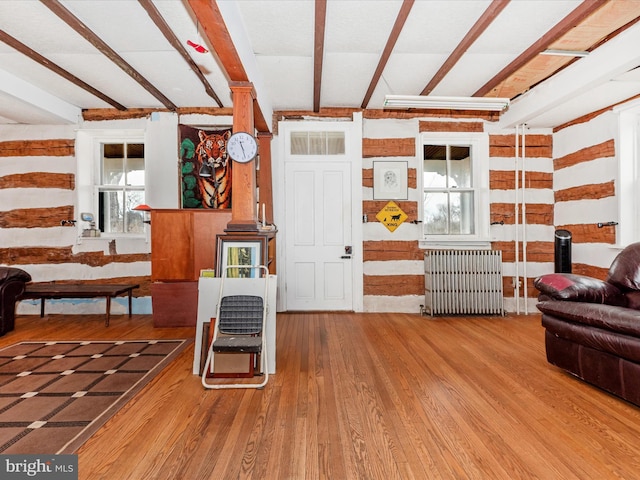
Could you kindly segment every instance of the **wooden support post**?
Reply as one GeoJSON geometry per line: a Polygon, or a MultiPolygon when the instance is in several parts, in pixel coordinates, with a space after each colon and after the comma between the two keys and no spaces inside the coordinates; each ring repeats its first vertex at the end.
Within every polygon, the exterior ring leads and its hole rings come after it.
{"type": "Polygon", "coordinates": [[[271,156],[271,144],[272,134],[268,132],[259,132],[257,136],[259,148],[259,168],[258,175],[259,197],[259,203],[265,205],[266,215],[266,224],[273,224],[273,204],[272,181],[271,156]]]}
{"type": "MultiPolygon", "coordinates": [[[[273,224],[273,206],[271,145],[272,134],[268,132],[258,132],[258,140],[260,156],[259,161],[258,183],[259,189],[259,203],[265,205],[266,222],[269,226],[273,224]]],[[[273,232],[274,236],[268,249],[269,253],[268,269],[270,274],[276,274],[276,252],[275,229],[273,232]]]]}
{"type": "MultiPolygon", "coordinates": [[[[256,183],[256,164],[255,159],[247,163],[232,162],[232,217],[225,231],[233,231],[254,232],[258,230],[256,183]]],[[[255,136],[254,117],[254,101],[256,97],[252,82],[230,82],[233,100],[233,133],[245,132],[255,136]]]]}

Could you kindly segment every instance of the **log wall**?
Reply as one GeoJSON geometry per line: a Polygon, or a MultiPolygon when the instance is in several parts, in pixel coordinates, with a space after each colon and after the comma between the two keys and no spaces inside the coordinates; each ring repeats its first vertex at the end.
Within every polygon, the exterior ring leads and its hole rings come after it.
{"type": "Polygon", "coordinates": [[[616,138],[618,134],[618,116],[609,110],[604,110],[595,116],[588,116],[566,125],[554,133],[554,192],[555,214],[554,220],[556,227],[570,231],[572,235],[572,272],[604,279],[611,263],[618,252],[615,226],[598,226],[618,219],[617,177],[618,171],[618,159],[616,155],[616,138]]]}
{"type": "MultiPolygon", "coordinates": [[[[75,137],[74,127],[44,126],[5,126],[0,131],[0,265],[20,268],[28,272],[35,282],[138,283],[141,287],[134,292],[134,313],[150,313],[150,249],[144,239],[130,244],[123,240],[79,238],[83,226],[76,208],[77,200],[75,137]],[[66,220],[76,220],[78,224],[61,225],[66,220]]],[[[76,302],[67,299],[47,302],[47,313],[104,313],[104,299],[88,300],[76,302]]],[[[17,308],[19,313],[39,313],[39,301],[22,301],[17,308]]],[[[113,300],[112,312],[126,312],[126,301],[113,300]]]]}
{"type": "Polygon", "coordinates": [[[365,309],[372,311],[416,311],[424,297],[423,252],[419,245],[422,225],[410,223],[418,219],[422,196],[418,188],[421,169],[415,141],[422,132],[487,132],[490,144],[490,211],[492,248],[503,251],[504,294],[506,310],[534,312],[538,293],[532,283],[537,276],[554,271],[554,234],[557,229],[568,229],[572,235],[572,272],[605,279],[609,267],[619,249],[615,226],[606,225],[618,219],[617,174],[618,170],[617,145],[618,117],[608,108],[555,129],[536,130],[527,128],[525,158],[516,154],[515,130],[501,132],[490,118],[434,118],[410,116],[385,119],[380,116],[365,116],[363,139],[363,211],[369,220],[364,226],[364,283],[365,309]],[[373,200],[373,163],[377,160],[406,160],[409,165],[409,199],[396,202],[408,216],[407,221],[391,234],[374,217],[386,202],[373,200]],[[524,184],[521,171],[525,169],[524,184]]]}
{"type": "MultiPolygon", "coordinates": [[[[555,130],[527,130],[525,160],[520,159],[517,167],[525,169],[524,185],[519,172],[516,180],[515,132],[498,130],[494,117],[445,117],[390,114],[381,111],[367,112],[363,115],[361,184],[363,201],[362,210],[368,221],[362,224],[364,310],[417,312],[424,299],[423,249],[419,247],[423,226],[419,223],[422,194],[419,189],[421,165],[416,149],[422,132],[484,132],[489,136],[490,230],[492,248],[502,250],[506,309],[513,311],[526,294],[530,313],[535,311],[536,292],[532,281],[539,275],[553,271],[554,230],[561,228],[571,231],[573,238],[573,272],[603,278],[615,254],[616,228],[597,225],[617,219],[616,144],[617,118],[607,109],[597,114],[555,130]],[[373,168],[375,161],[404,160],[408,165],[408,198],[396,202],[409,218],[392,233],[376,220],[376,215],[388,201],[373,200],[373,168]],[[518,206],[516,219],[516,191],[519,187],[527,207],[518,206]],[[522,217],[525,210],[527,244],[523,244],[522,217]],[[520,298],[515,298],[515,285],[520,285],[520,298]]],[[[119,241],[78,239],[79,228],[60,225],[62,220],[77,219],[77,161],[75,150],[75,127],[5,126],[0,131],[0,264],[24,268],[38,281],[137,282],[143,287],[136,292],[138,313],[150,313],[150,259],[148,242],[125,244],[119,241]]],[[[37,305],[19,307],[37,313],[37,305]]],[[[87,310],[103,311],[103,306],[89,306],[87,310]]],[[[75,307],[66,313],[78,313],[83,310],[75,307]]]]}
{"type": "MultiPolygon", "coordinates": [[[[419,188],[422,157],[415,151],[419,146],[418,138],[425,132],[485,133],[489,136],[490,186],[490,209],[492,248],[503,250],[505,306],[509,310],[516,310],[515,283],[520,282],[520,302],[525,305],[525,292],[528,298],[526,304],[533,307],[537,293],[533,287],[533,279],[553,262],[554,201],[553,186],[553,136],[551,131],[529,132],[526,138],[525,183],[526,197],[527,269],[522,268],[525,248],[522,242],[517,245],[519,262],[516,262],[516,231],[522,239],[522,199],[519,203],[517,226],[515,214],[516,183],[515,172],[515,131],[496,131],[490,119],[482,118],[461,120],[454,118],[433,119],[427,118],[388,119],[365,117],[363,139],[363,211],[368,220],[363,230],[364,284],[365,310],[418,312],[424,301],[424,251],[419,241],[422,237],[422,224],[417,222],[421,217],[422,194],[419,188]],[[386,204],[387,200],[373,200],[373,164],[378,160],[403,160],[408,162],[408,199],[394,201],[407,215],[407,220],[392,233],[374,217],[386,204]]],[[[522,189],[522,179],[518,172],[517,186],[522,189]]],[[[518,168],[523,168],[521,159],[518,168]]]]}

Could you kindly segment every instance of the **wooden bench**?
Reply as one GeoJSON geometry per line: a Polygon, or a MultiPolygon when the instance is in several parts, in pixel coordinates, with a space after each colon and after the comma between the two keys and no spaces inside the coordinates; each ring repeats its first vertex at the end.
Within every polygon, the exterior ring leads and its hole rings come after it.
{"type": "Polygon", "coordinates": [[[132,289],[139,288],[139,284],[64,284],[52,282],[45,283],[31,283],[26,285],[24,293],[21,295],[21,299],[41,299],[41,312],[40,316],[43,317],[45,312],[45,299],[74,298],[87,298],[106,297],[106,315],[105,326],[109,326],[111,302],[111,298],[127,293],[128,295],[128,306],[129,318],[132,314],[132,289]]]}

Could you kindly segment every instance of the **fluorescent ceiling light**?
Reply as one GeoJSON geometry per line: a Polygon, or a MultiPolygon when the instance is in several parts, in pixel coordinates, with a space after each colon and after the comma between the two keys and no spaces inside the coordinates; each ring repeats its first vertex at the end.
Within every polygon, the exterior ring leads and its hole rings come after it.
{"type": "Polygon", "coordinates": [[[543,55],[567,56],[572,57],[585,57],[589,55],[589,51],[568,50],[552,49],[548,49],[539,53],[543,55]]]}
{"type": "Polygon", "coordinates": [[[434,96],[404,95],[385,95],[384,108],[396,108],[401,109],[406,108],[429,109],[444,109],[467,110],[494,111],[503,111],[509,106],[509,98],[475,97],[434,96]]]}

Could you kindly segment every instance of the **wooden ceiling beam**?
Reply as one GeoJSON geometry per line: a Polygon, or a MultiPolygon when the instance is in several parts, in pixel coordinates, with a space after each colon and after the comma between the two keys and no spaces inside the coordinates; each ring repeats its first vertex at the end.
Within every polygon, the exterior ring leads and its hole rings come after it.
{"type": "Polygon", "coordinates": [[[32,49],[4,31],[0,29],[0,41],[1,41],[48,69],[59,75],[75,85],[81,88],[104,101],[119,110],[124,111],[126,107],[90,85],[32,49]]]}
{"type": "Polygon", "coordinates": [[[137,82],[166,107],[170,110],[174,111],[178,108],[152,84],[130,65],[89,28],[76,17],[57,0],[41,0],[41,2],[62,20],[90,43],[97,49],[137,82]]]}
{"type": "Polygon", "coordinates": [[[548,48],[553,43],[593,13],[604,6],[608,2],[584,0],[581,4],[526,50],[472,95],[475,96],[484,96],[490,93],[505,80],[525,65],[538,54],[548,48]]]}
{"type": "Polygon", "coordinates": [[[407,19],[415,0],[404,0],[397,16],[393,27],[388,38],[380,59],[369,86],[360,107],[364,109],[366,108],[377,85],[392,52],[394,47],[407,19]]]}
{"type": "Polygon", "coordinates": [[[469,31],[433,77],[425,87],[420,95],[429,95],[455,65],[469,48],[497,17],[508,4],[511,0],[493,0],[493,1],[469,31]]]}
{"type": "MultiPolygon", "coordinates": [[[[249,82],[248,76],[216,1],[212,0],[187,0],[190,7],[222,66],[227,75],[230,82],[249,82]]],[[[270,132],[270,124],[267,122],[256,98],[254,102],[254,120],[255,128],[260,132],[270,132]]]]}
{"type": "Polygon", "coordinates": [[[220,99],[204,75],[170,27],[166,22],[151,0],[138,0],[141,6],[147,11],[148,15],[175,50],[180,54],[201,82],[204,87],[206,92],[216,103],[220,107],[224,107],[220,99]]]}
{"type": "Polygon", "coordinates": [[[231,82],[244,82],[249,81],[247,74],[217,4],[214,0],[187,0],[196,17],[199,24],[215,52],[231,82]]]}
{"type": "Polygon", "coordinates": [[[314,70],[313,93],[314,102],[313,111],[319,113],[320,105],[324,46],[324,41],[326,22],[326,0],[315,0],[315,17],[314,40],[314,70]]]}

